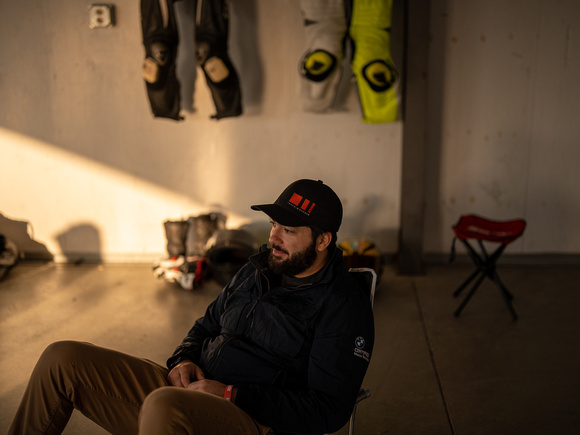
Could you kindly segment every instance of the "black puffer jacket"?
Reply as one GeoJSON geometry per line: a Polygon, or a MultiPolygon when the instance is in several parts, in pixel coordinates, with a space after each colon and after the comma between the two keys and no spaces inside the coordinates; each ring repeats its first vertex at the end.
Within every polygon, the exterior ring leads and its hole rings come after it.
{"type": "Polygon", "coordinates": [[[167,363],[170,370],[182,360],[190,360],[199,365],[207,378],[238,386],[236,404],[262,424],[273,428],[276,434],[315,434],[335,432],[347,422],[368,366],[374,342],[374,322],[369,299],[356,283],[343,264],[341,251],[337,248],[318,282],[288,289],[275,285],[272,277],[268,277],[266,266],[267,251],[251,256],[249,263],[241,269],[207,310],[205,316],[198,320],[167,363]]]}

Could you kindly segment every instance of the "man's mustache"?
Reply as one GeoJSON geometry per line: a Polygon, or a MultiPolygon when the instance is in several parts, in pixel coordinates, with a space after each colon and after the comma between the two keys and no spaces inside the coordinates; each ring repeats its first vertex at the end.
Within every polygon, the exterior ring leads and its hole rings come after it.
{"type": "Polygon", "coordinates": [[[288,255],[289,255],[288,251],[287,251],[279,246],[280,245],[275,244],[272,244],[272,248],[287,254],[288,255]]]}

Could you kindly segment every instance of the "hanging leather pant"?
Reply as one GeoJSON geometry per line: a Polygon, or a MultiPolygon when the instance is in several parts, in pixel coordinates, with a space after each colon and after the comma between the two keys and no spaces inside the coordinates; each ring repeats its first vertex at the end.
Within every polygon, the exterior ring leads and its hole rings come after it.
{"type": "Polygon", "coordinates": [[[398,102],[395,85],[398,76],[391,57],[390,48],[390,35],[392,8],[392,0],[353,0],[352,12],[349,33],[354,45],[354,54],[351,64],[357,83],[359,97],[363,113],[363,121],[370,123],[383,123],[396,121],[398,117],[398,102]]]}
{"type": "MultiPolygon", "coordinates": [[[[141,0],[141,9],[143,38],[146,54],[142,72],[145,80],[149,99],[154,116],[180,120],[180,85],[176,75],[176,57],[179,40],[174,8],[174,3],[180,0],[141,0]]],[[[238,76],[228,54],[228,36],[229,20],[227,0],[196,0],[196,26],[195,34],[196,50],[195,57],[203,71],[215,105],[216,114],[211,117],[217,119],[241,115],[242,111],[241,92],[238,76]]]]}
{"type": "Polygon", "coordinates": [[[227,0],[197,0],[196,27],[195,37],[196,45],[196,59],[203,71],[215,105],[216,114],[211,117],[217,119],[242,115],[241,89],[237,73],[228,55],[228,39],[229,17],[227,0]]]}
{"type": "Polygon", "coordinates": [[[392,0],[300,0],[300,6],[304,21],[304,26],[307,49],[300,64],[301,84],[301,96],[304,109],[308,111],[322,112],[332,108],[335,100],[343,68],[344,45],[348,35],[353,48],[351,67],[356,80],[364,122],[373,123],[384,123],[396,121],[398,117],[398,98],[395,87],[398,76],[390,52],[390,34],[392,7],[392,0]]]}
{"type": "Polygon", "coordinates": [[[321,112],[331,109],[335,101],[338,86],[342,75],[344,51],[344,45],[347,29],[344,0],[300,0],[300,6],[304,21],[307,49],[300,64],[301,84],[301,96],[304,109],[308,111],[321,112]]]}
{"type": "Polygon", "coordinates": [[[146,57],[143,63],[142,75],[146,83],[147,92],[153,114],[157,117],[171,118],[176,120],[183,119],[179,116],[180,106],[180,85],[176,75],[176,54],[179,41],[174,10],[174,0],[141,0],[141,14],[143,41],[146,57]]]}

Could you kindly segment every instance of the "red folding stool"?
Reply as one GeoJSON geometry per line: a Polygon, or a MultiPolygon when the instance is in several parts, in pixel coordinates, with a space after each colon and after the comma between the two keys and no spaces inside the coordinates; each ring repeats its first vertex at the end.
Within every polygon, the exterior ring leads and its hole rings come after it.
{"type": "Polygon", "coordinates": [[[474,294],[486,276],[494,282],[506,304],[514,320],[517,320],[517,315],[511,302],[513,297],[501,281],[496,271],[496,264],[507,245],[521,236],[526,226],[526,220],[520,219],[505,221],[495,221],[474,215],[462,215],[456,225],[452,227],[455,234],[452,247],[451,260],[453,261],[455,250],[455,240],[459,239],[464,245],[471,259],[477,268],[454,293],[455,298],[480,274],[477,280],[454,314],[457,318],[463,309],[474,294]],[[484,246],[483,241],[492,242],[500,244],[490,256],[484,246]],[[482,253],[477,253],[473,246],[469,243],[469,239],[476,240],[482,253]]]}

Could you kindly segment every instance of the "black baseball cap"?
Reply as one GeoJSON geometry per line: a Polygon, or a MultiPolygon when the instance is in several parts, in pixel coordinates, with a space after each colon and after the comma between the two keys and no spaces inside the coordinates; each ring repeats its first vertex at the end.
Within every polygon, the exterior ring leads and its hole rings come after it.
{"type": "Polygon", "coordinates": [[[280,224],[286,226],[314,226],[334,233],[338,232],[342,221],[343,209],[340,199],[332,189],[319,180],[301,179],[290,184],[282,193],[273,204],[253,205],[251,209],[261,211],[280,224]]]}

